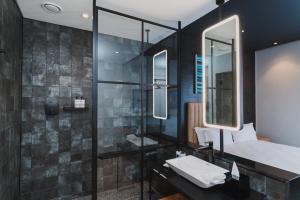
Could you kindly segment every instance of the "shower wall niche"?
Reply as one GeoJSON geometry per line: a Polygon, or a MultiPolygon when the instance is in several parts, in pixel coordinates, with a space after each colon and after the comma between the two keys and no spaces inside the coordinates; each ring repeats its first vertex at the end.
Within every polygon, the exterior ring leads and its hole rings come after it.
{"type": "Polygon", "coordinates": [[[98,7],[98,18],[96,66],[97,81],[94,86],[97,90],[97,150],[98,154],[97,177],[97,185],[98,199],[144,199],[144,190],[147,178],[144,172],[146,167],[144,157],[145,152],[170,145],[175,145],[177,140],[177,109],[178,95],[177,76],[178,60],[177,29],[150,22],[98,7]],[[157,119],[153,118],[153,56],[164,49],[168,52],[168,81],[167,85],[168,105],[168,116],[166,120],[157,119]]]}

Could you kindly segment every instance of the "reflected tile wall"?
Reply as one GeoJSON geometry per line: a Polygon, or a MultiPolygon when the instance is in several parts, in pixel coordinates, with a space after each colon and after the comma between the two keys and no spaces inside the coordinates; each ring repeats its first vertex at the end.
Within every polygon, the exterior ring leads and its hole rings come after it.
{"type": "Polygon", "coordinates": [[[114,146],[118,143],[125,141],[126,135],[136,133],[140,123],[140,91],[139,86],[132,85],[112,84],[98,84],[98,92],[99,96],[98,103],[98,144],[100,152],[102,148],[114,146]]]}
{"type": "Polygon", "coordinates": [[[92,90],[92,33],[85,31],[27,19],[25,19],[23,26],[24,27],[23,38],[24,43],[23,47],[22,90],[22,100],[23,104],[22,111],[22,145],[21,178],[21,189],[22,199],[72,199],[90,195],[91,191],[91,153],[92,141],[91,137],[92,133],[91,126],[91,109],[87,112],[82,112],[70,113],[62,111],[63,105],[70,105],[73,100],[76,96],[84,96],[87,100],[87,104],[91,106],[92,90]],[[47,101],[58,102],[60,106],[60,114],[55,116],[46,116],[44,110],[44,106],[47,101]]]}
{"type": "MultiPolygon", "coordinates": [[[[19,200],[19,173],[20,159],[21,113],[21,76],[22,54],[22,16],[15,2],[10,0],[0,0],[0,49],[4,49],[6,53],[0,53],[0,200],[19,200]]],[[[28,102],[24,102],[26,105],[28,102]]]]}
{"type": "Polygon", "coordinates": [[[142,57],[139,56],[141,51],[141,42],[124,38],[103,34],[99,34],[99,60],[98,79],[102,81],[114,81],[133,82],[138,83],[140,80],[140,68],[142,64],[142,57]]]}
{"type": "MultiPolygon", "coordinates": [[[[126,140],[126,135],[136,133],[140,125],[141,115],[141,93],[139,85],[118,84],[104,83],[98,83],[98,151],[100,152],[105,148],[114,147],[126,140]]],[[[98,79],[102,81],[110,81],[129,82],[140,83],[140,72],[142,64],[142,58],[140,52],[141,42],[108,35],[99,34],[99,58],[98,79]]],[[[131,155],[127,157],[121,157],[98,161],[98,187],[99,197],[106,199],[113,199],[118,197],[116,191],[124,190],[130,199],[134,199],[136,195],[130,194],[131,189],[136,187],[136,185],[139,181],[139,155],[131,155]],[[108,195],[107,192],[114,195],[108,195]]]]}

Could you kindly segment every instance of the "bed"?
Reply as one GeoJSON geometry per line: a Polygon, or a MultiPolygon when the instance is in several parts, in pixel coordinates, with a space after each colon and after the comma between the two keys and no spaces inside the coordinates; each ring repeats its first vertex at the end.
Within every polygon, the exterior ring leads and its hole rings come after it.
{"type": "Polygon", "coordinates": [[[247,141],[231,145],[227,145],[224,147],[224,151],[230,154],[251,160],[267,165],[281,169],[298,174],[300,174],[300,148],[284,145],[263,141],[257,140],[259,141],[247,141]]]}
{"type": "MultiPolygon", "coordinates": [[[[300,148],[259,140],[252,140],[250,141],[244,141],[235,143],[225,144],[224,151],[229,154],[233,155],[260,163],[300,175],[300,148]]],[[[194,129],[196,127],[203,127],[202,120],[202,103],[188,103],[188,116],[187,123],[188,143],[193,144],[199,144],[197,136],[194,129]]],[[[215,148],[218,149],[218,147],[215,148]]]]}

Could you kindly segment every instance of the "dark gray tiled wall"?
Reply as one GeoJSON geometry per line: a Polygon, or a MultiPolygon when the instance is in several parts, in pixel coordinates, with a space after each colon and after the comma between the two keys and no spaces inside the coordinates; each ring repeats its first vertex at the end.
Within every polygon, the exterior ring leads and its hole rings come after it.
{"type": "Polygon", "coordinates": [[[27,19],[24,19],[23,44],[22,103],[22,149],[21,172],[21,189],[22,199],[70,199],[90,195],[92,187],[91,176],[91,146],[92,141],[91,136],[92,132],[91,127],[91,109],[87,112],[64,112],[62,109],[63,105],[70,105],[76,96],[82,96],[86,98],[88,105],[91,105],[92,88],[92,33],[85,31],[27,19]],[[59,115],[53,116],[46,116],[44,110],[45,102],[59,102],[60,107],[60,111],[59,115]]]}
{"type": "Polygon", "coordinates": [[[0,49],[5,49],[5,54],[0,53],[0,200],[19,200],[19,177],[20,155],[20,150],[21,118],[20,114],[21,108],[21,81],[22,47],[22,16],[14,0],[0,0],[0,49]]]}

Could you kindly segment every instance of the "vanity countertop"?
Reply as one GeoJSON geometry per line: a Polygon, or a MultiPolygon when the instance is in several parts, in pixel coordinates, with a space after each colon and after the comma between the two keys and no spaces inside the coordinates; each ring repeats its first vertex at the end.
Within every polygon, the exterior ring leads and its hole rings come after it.
{"type": "MultiPolygon", "coordinates": [[[[238,199],[225,194],[223,185],[215,186],[211,188],[205,189],[199,187],[194,184],[186,179],[180,176],[170,169],[163,167],[160,165],[156,167],[151,168],[151,180],[153,179],[153,175],[154,175],[159,178],[161,183],[163,181],[170,185],[178,191],[188,198],[192,200],[202,200],[200,199],[207,200],[205,199],[214,200],[231,200],[238,199]]],[[[250,190],[249,197],[243,198],[245,200],[259,200],[264,198],[264,195],[261,194],[252,190],[250,190]]],[[[150,188],[151,186],[151,182],[153,181],[150,181],[150,188]]]]}
{"type": "MultiPolygon", "coordinates": [[[[297,180],[300,179],[300,175],[274,167],[267,165],[251,160],[226,153],[221,154],[219,151],[215,150],[214,158],[218,160],[230,164],[228,165],[232,165],[234,161],[236,162],[239,168],[239,169],[243,169],[245,170],[254,172],[281,182],[285,183],[289,183],[297,179],[297,180]]],[[[187,144],[189,145],[185,147],[186,151],[190,152],[194,152],[192,151],[200,146],[198,146],[191,144],[187,144]]]]}

